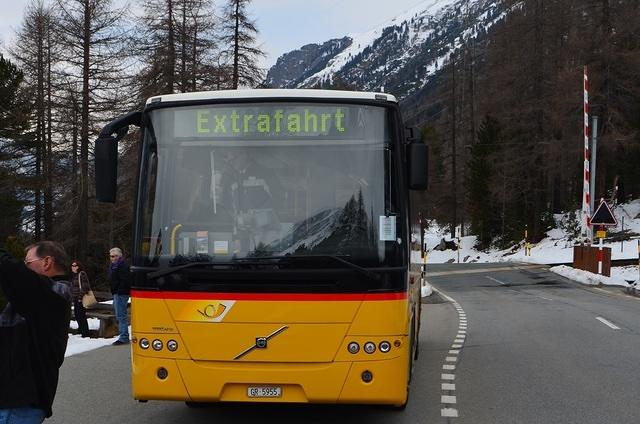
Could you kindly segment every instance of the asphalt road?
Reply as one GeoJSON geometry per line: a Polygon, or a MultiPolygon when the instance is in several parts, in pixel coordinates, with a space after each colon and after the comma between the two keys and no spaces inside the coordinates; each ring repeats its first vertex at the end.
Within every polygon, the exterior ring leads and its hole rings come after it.
{"type": "Polygon", "coordinates": [[[460,304],[468,320],[467,336],[456,363],[456,406],[459,417],[457,423],[640,423],[640,299],[625,295],[619,288],[603,289],[585,287],[549,272],[546,267],[515,267],[498,264],[484,264],[462,268],[451,265],[431,266],[429,281],[460,304]]]}
{"type": "Polygon", "coordinates": [[[640,299],[628,297],[614,290],[587,289],[549,272],[544,267],[521,267],[499,264],[471,264],[467,265],[430,265],[428,280],[444,294],[430,297],[424,305],[420,338],[420,357],[415,366],[409,402],[405,411],[369,406],[273,405],[225,404],[189,409],[181,402],[158,402],[138,403],[131,398],[129,349],[125,346],[110,346],[67,358],[62,368],[53,417],[46,423],[118,423],[194,423],[332,423],[417,423],[638,423],[640,419],[640,299]]]}

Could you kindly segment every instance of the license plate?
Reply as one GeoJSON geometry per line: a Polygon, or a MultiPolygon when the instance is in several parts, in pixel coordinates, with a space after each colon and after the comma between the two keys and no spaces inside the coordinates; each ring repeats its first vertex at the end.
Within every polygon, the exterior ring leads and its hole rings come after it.
{"type": "Polygon", "coordinates": [[[247,396],[251,398],[276,398],[282,396],[282,388],[279,386],[249,386],[247,389],[247,396]]]}

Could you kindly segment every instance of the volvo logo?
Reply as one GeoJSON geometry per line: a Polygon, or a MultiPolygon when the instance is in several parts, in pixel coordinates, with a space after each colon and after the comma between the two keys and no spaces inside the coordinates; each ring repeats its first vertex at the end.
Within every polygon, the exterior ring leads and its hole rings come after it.
{"type": "Polygon", "coordinates": [[[246,349],[237,355],[233,360],[237,360],[244,356],[255,349],[266,349],[268,344],[268,340],[273,337],[288,329],[288,326],[283,326],[267,336],[263,337],[256,337],[254,345],[246,349]]]}

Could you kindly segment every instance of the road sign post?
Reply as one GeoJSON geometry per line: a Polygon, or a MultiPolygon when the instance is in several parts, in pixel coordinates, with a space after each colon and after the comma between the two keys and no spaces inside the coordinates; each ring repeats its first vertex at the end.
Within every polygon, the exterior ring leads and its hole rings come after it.
{"type": "Polygon", "coordinates": [[[602,198],[597,209],[589,220],[589,224],[592,228],[598,225],[598,230],[596,233],[597,238],[599,239],[598,250],[596,254],[598,265],[597,269],[599,275],[602,275],[602,262],[604,257],[603,246],[603,240],[606,236],[605,228],[610,227],[617,226],[617,220],[607,203],[602,198]]]}
{"type": "Polygon", "coordinates": [[[598,263],[598,275],[602,275],[602,271],[603,251],[603,240],[606,235],[606,231],[604,231],[604,227],[600,226],[600,230],[597,231],[597,233],[599,240],[597,257],[598,263]]]}

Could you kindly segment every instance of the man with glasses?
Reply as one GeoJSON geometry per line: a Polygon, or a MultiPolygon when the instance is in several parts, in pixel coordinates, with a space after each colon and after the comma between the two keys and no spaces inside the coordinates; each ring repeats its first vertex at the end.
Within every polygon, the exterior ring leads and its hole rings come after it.
{"type": "Polygon", "coordinates": [[[110,250],[110,265],[108,271],[108,279],[110,283],[116,317],[119,329],[119,337],[112,345],[123,345],[129,343],[128,320],[128,304],[131,284],[130,269],[123,256],[122,249],[115,247],[110,250]]]}
{"type": "Polygon", "coordinates": [[[27,247],[24,261],[17,260],[4,250],[0,249],[0,287],[9,302],[0,314],[0,424],[26,424],[41,423],[52,414],[52,406],[58,382],[59,369],[63,362],[67,343],[70,317],[70,294],[67,273],[68,259],[63,247],[58,242],[42,241],[27,247]]]}

